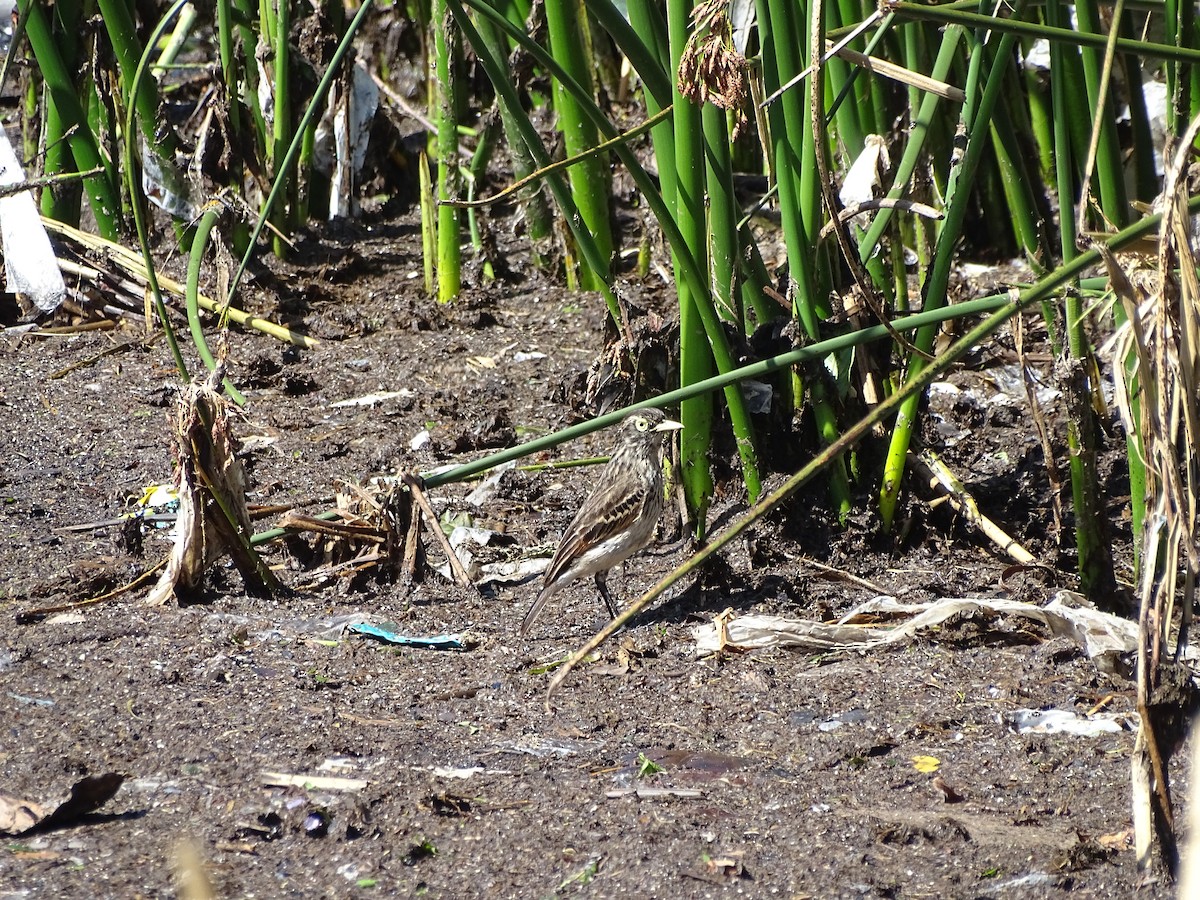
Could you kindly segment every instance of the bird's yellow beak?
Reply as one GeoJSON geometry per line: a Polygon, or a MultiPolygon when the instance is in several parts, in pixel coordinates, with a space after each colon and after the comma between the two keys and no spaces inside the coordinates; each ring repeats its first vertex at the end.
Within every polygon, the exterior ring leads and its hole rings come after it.
{"type": "Polygon", "coordinates": [[[680,430],[684,427],[680,422],[668,419],[654,427],[653,431],[658,432],[662,432],[680,430]]]}

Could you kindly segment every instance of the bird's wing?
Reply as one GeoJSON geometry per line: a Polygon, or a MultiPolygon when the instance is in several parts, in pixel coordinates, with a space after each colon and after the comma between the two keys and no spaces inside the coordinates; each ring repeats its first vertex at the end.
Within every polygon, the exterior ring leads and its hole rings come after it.
{"type": "Polygon", "coordinates": [[[554,585],[558,578],[581,556],[590,548],[598,545],[629,528],[641,514],[647,498],[644,491],[626,491],[624,496],[617,497],[613,489],[599,491],[589,497],[568,527],[552,561],[545,574],[542,589],[524,618],[520,634],[525,635],[537,619],[548,600],[562,585],[554,585]]]}
{"type": "Polygon", "coordinates": [[[589,496],[569,526],[545,575],[545,584],[551,584],[580,556],[588,549],[598,545],[630,528],[641,514],[646,502],[646,493],[641,490],[630,490],[628,485],[615,484],[611,488],[597,491],[589,496]]]}

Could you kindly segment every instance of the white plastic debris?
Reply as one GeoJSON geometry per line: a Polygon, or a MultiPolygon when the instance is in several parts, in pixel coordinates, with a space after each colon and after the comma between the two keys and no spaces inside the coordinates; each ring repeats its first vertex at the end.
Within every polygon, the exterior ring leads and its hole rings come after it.
{"type": "Polygon", "coordinates": [[[402,389],[395,391],[382,391],[334,402],[329,405],[333,408],[368,406],[372,407],[392,399],[412,397],[414,393],[408,389],[402,389]]]}
{"type": "MultiPolygon", "coordinates": [[[[979,373],[996,388],[998,394],[988,401],[994,405],[1001,405],[1007,402],[1011,403],[1024,404],[1028,401],[1024,379],[1019,364],[1014,363],[990,367],[979,373]]],[[[1037,380],[1034,385],[1037,403],[1045,405],[1055,402],[1062,394],[1057,388],[1037,380]]]]}
{"type": "Polygon", "coordinates": [[[334,162],[330,189],[329,218],[354,216],[358,215],[357,180],[365,161],[371,127],[378,106],[379,89],[366,69],[360,62],[353,67],[349,94],[335,99],[330,97],[331,105],[336,103],[333,113],[334,162]]]}
{"type": "Polygon", "coordinates": [[[468,779],[477,775],[486,774],[488,770],[481,766],[465,767],[435,766],[430,770],[436,777],[445,778],[468,779]]]}
{"type": "Polygon", "coordinates": [[[769,414],[773,397],[773,389],[771,385],[758,381],[748,379],[741,381],[741,389],[748,411],[755,415],[764,415],[769,414]]]}
{"type": "Polygon", "coordinates": [[[0,54],[7,54],[13,35],[14,12],[16,8],[16,0],[1,0],[0,5],[0,54]]]}
{"type": "MultiPolygon", "coordinates": [[[[44,313],[54,312],[66,296],[66,288],[52,247],[41,220],[33,195],[27,190],[0,199],[0,229],[8,291],[22,295],[44,313]]],[[[25,182],[25,176],[6,133],[0,128],[0,186],[8,187],[25,182]]]]}
{"type": "Polygon", "coordinates": [[[1023,54],[1022,64],[1026,69],[1037,72],[1049,72],[1051,65],[1049,40],[1039,39],[1032,44],[1027,52],[1023,54]]]}
{"type": "Polygon", "coordinates": [[[142,186],[145,197],[174,217],[186,222],[194,221],[201,214],[191,197],[191,187],[178,171],[163,162],[142,136],[141,142],[142,186]]]}
{"type": "MultiPolygon", "coordinates": [[[[479,563],[475,560],[476,550],[486,546],[496,534],[496,532],[481,528],[463,526],[454,527],[448,538],[449,544],[473,583],[476,582],[481,573],[479,563]]],[[[454,579],[448,562],[435,569],[450,581],[454,579]]]]}
{"type": "Polygon", "coordinates": [[[1039,895],[1047,895],[1056,888],[1060,887],[1062,876],[1041,872],[1035,872],[1016,877],[995,884],[991,892],[997,894],[1015,889],[1026,891],[1035,892],[1039,895]]]}
{"type": "Polygon", "coordinates": [[[515,461],[510,461],[492,469],[486,478],[479,484],[464,498],[466,502],[478,509],[486,503],[491,501],[496,494],[502,477],[505,472],[515,468],[515,461]]]}
{"type": "Polygon", "coordinates": [[[734,47],[739,54],[745,55],[756,24],[756,8],[754,3],[749,0],[734,0],[730,5],[729,15],[731,26],[734,47]]]}
{"type": "MultiPolygon", "coordinates": [[[[1162,149],[1165,145],[1167,129],[1169,97],[1166,84],[1155,80],[1148,71],[1142,70],[1142,90],[1147,118],[1151,131],[1151,143],[1153,148],[1156,174],[1160,176],[1164,174],[1164,163],[1162,149]]],[[[1127,106],[1122,116],[1128,119],[1129,111],[1127,106]]]]}
{"type": "Polygon", "coordinates": [[[698,653],[714,653],[724,648],[751,649],[794,647],[825,651],[843,649],[868,650],[906,640],[925,630],[935,628],[951,618],[976,614],[1017,616],[1041,623],[1054,635],[1073,639],[1102,670],[1111,671],[1118,666],[1121,656],[1135,652],[1137,644],[1137,623],[1088,607],[1083,597],[1063,590],[1044,606],[998,598],[966,599],[947,598],[927,603],[904,603],[885,595],[859,605],[836,623],[824,623],[764,615],[748,615],[693,628],[698,653]],[[854,624],[855,620],[865,616],[874,621],[884,616],[893,620],[886,624],[854,624]]]}
{"type": "Polygon", "coordinates": [[[66,625],[81,624],[86,622],[86,617],[83,613],[77,612],[61,613],[48,618],[42,623],[45,625],[66,625]]]}
{"type": "Polygon", "coordinates": [[[475,582],[477,588],[489,584],[517,584],[526,582],[542,574],[549,566],[550,560],[547,556],[536,559],[526,559],[489,563],[482,566],[478,577],[475,582]]]}
{"type": "MultiPolygon", "coordinates": [[[[1023,55],[1022,63],[1025,68],[1040,72],[1049,72],[1051,68],[1050,49],[1050,41],[1043,39],[1035,40],[1027,51],[1020,51],[1023,55]]],[[[1069,27],[1073,29],[1077,29],[1077,15],[1075,7],[1072,5],[1067,8],[1069,27]]]]}
{"type": "MultiPolygon", "coordinates": [[[[968,402],[976,409],[982,410],[992,407],[1028,405],[1028,398],[1022,373],[1019,364],[1013,363],[990,367],[977,373],[977,380],[984,382],[984,386],[993,389],[989,391],[976,386],[960,387],[950,382],[942,381],[931,383],[929,390],[931,398],[946,398],[947,405],[968,402]]],[[[1056,388],[1039,380],[1034,384],[1036,401],[1043,406],[1055,403],[1061,396],[1061,392],[1056,388]]]]}
{"type": "Polygon", "coordinates": [[[855,160],[845,177],[839,196],[843,205],[849,207],[872,200],[881,184],[880,175],[890,170],[890,159],[883,138],[878,135],[872,134],[865,137],[863,150],[855,160]]]}
{"type": "Polygon", "coordinates": [[[604,742],[599,740],[592,741],[537,734],[527,734],[515,739],[500,740],[492,744],[498,752],[529,755],[538,758],[547,758],[551,757],[566,758],[582,754],[595,754],[601,750],[604,742]]]}
{"type": "Polygon", "coordinates": [[[513,363],[520,363],[539,360],[546,358],[546,354],[539,351],[518,351],[513,354],[512,359],[513,363]]]}
{"type": "Polygon", "coordinates": [[[1013,711],[1008,718],[1011,726],[1018,734],[1067,734],[1084,737],[1093,737],[1109,733],[1118,733],[1132,728],[1137,723],[1131,716],[1123,713],[1101,713],[1089,716],[1083,715],[1072,710],[1053,709],[1041,710],[1024,708],[1013,711]]]}

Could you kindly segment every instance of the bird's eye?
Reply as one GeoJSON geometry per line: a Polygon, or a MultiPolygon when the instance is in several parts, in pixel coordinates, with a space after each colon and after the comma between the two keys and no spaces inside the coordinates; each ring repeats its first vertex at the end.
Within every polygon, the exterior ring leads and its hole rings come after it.
{"type": "Polygon", "coordinates": [[[649,423],[647,419],[639,417],[635,422],[636,427],[638,431],[644,432],[648,429],[649,423]]]}

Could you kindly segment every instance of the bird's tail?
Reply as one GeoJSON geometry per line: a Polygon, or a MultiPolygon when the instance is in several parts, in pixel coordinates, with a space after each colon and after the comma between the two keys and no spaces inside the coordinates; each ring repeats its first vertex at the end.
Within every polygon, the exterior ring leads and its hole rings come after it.
{"type": "Polygon", "coordinates": [[[534,624],[541,613],[547,601],[557,592],[559,585],[553,582],[544,586],[541,590],[525,616],[521,626],[520,634],[523,638],[534,624]]]}

